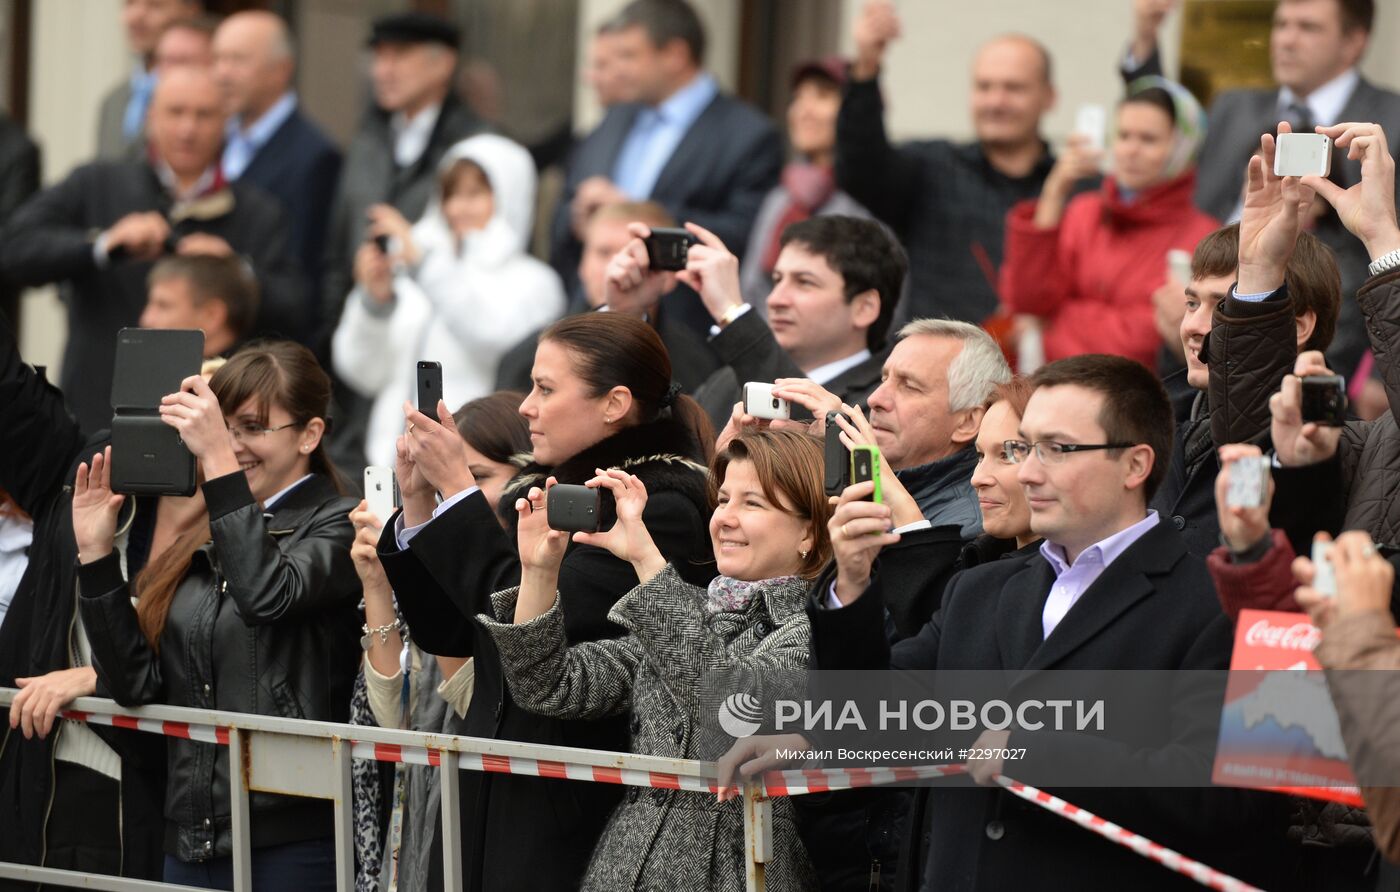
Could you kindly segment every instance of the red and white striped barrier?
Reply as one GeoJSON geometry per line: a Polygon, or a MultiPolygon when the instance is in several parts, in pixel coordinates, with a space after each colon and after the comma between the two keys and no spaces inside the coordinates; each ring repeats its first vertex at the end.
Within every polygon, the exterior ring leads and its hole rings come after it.
{"type": "MultiPolygon", "coordinates": [[[[996,781],[1006,790],[1210,888],[1226,892],[1262,892],[1256,887],[1216,870],[1039,789],[998,774],[996,781]]],[[[716,794],[719,788],[713,780],[662,772],[598,766],[513,756],[461,753],[458,764],[464,769],[716,794]]],[[[800,769],[766,772],[762,778],[765,796],[793,796],[965,775],[967,768],[962,763],[911,767],[800,769]]],[[[62,718],[220,745],[229,745],[229,727],[101,714],[72,710],[63,712],[62,718]]],[[[440,766],[442,751],[437,749],[352,740],[353,759],[440,766]]]]}
{"type": "Polygon", "coordinates": [[[996,781],[1011,793],[1071,821],[1117,844],[1125,847],[1205,886],[1225,892],[1262,892],[1258,888],[1192,859],[1041,790],[998,774],[996,781]]]}

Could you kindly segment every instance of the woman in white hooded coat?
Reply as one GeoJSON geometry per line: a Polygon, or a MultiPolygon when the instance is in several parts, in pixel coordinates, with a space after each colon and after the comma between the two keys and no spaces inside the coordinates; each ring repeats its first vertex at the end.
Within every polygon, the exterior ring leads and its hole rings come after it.
{"type": "Polygon", "coordinates": [[[439,186],[421,220],[410,226],[394,208],[382,204],[370,209],[369,237],[355,257],[355,281],[333,339],[333,366],[345,384],[373,401],[366,441],[366,458],[370,463],[393,467],[395,439],[404,426],[402,403],[414,400],[416,363],[423,360],[442,363],[444,400],[450,408],[492,392],[499,358],[521,339],[559,317],[565,309],[565,291],[555,271],[527,253],[536,189],[534,161],[523,147],[500,135],[483,134],[461,141],[446,152],[438,168],[439,186]]]}

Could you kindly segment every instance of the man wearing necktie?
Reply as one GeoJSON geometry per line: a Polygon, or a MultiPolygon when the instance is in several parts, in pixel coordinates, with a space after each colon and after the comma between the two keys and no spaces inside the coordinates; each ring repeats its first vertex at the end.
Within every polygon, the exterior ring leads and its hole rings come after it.
{"type": "MultiPolygon", "coordinates": [[[[1280,121],[1288,121],[1296,132],[1314,132],[1315,127],[1355,121],[1377,122],[1387,134],[1400,132],[1400,94],[1378,87],[1361,76],[1357,67],[1367,48],[1375,16],[1376,0],[1280,0],[1275,9],[1270,37],[1271,69],[1278,88],[1229,90],[1215,96],[1211,104],[1208,134],[1199,159],[1196,203],[1202,210],[1228,222],[1240,217],[1245,170],[1263,132],[1273,132],[1280,121]]],[[[1163,72],[1156,33],[1175,0],[1136,0],[1136,34],[1122,66],[1127,81],[1163,72]]],[[[1314,233],[1335,252],[1342,273],[1343,295],[1352,295],[1367,276],[1368,256],[1360,242],[1347,232],[1328,210],[1314,222],[1314,233]]],[[[1344,299],[1336,337],[1327,353],[1328,366],[1350,377],[1369,342],[1355,300],[1344,299]]],[[[1331,179],[1345,188],[1360,182],[1360,163],[1334,153],[1331,179]]],[[[1400,158],[1400,140],[1395,140],[1390,150],[1400,158]]]]}

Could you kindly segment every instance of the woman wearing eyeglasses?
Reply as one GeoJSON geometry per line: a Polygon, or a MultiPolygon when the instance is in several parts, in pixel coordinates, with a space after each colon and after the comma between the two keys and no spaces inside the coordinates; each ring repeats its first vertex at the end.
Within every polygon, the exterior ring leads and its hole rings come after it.
{"type": "MultiPolygon", "coordinates": [[[[354,532],[346,516],[356,501],[345,496],[322,442],[331,383],[309,350],[289,341],[247,346],[206,381],[195,375],[161,403],[161,419],[176,430],[200,464],[207,514],[160,547],[130,583],[113,547],[123,496],[111,492],[111,448],[78,466],[71,520],[78,550],[79,607],[97,669],[98,690],[125,706],[149,703],[330,721],[345,721],[357,659],[359,582],[349,554],[354,532]]],[[[165,802],[166,882],[209,888],[232,889],[229,749],[190,740],[170,741],[165,802]]],[[[333,812],[330,802],[252,793],[252,886],[261,890],[313,890],[334,888],[333,812]]],[[[158,518],[152,540],[170,539],[158,518]]]]}

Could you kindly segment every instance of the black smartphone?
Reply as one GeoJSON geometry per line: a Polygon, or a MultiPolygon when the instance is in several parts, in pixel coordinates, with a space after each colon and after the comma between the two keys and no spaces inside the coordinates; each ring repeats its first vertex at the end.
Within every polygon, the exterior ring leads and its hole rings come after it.
{"type": "Polygon", "coordinates": [[[417,366],[417,404],[420,412],[435,420],[438,420],[437,407],[443,395],[442,371],[440,362],[430,361],[418,361],[417,366]]]}
{"type": "Polygon", "coordinates": [[[114,410],[111,427],[113,491],[125,494],[190,496],[196,491],[196,462],[176,430],[161,420],[159,410],[163,396],[180,391],[184,379],[199,372],[203,357],[204,339],[203,331],[126,328],[118,332],[111,400],[114,410]]]}
{"type": "Polygon", "coordinates": [[[849,477],[851,460],[850,452],[839,439],[840,430],[835,420],[841,413],[837,411],[827,412],[824,439],[824,488],[827,495],[838,496],[850,483],[849,477]]]}
{"type": "Polygon", "coordinates": [[[650,270],[659,271],[680,271],[686,268],[689,247],[698,240],[688,231],[680,228],[653,227],[645,242],[648,254],[650,270]]]}
{"type": "Polygon", "coordinates": [[[1324,426],[1338,427],[1344,424],[1349,403],[1346,393],[1344,377],[1337,375],[1311,375],[1302,377],[1301,406],[1302,420],[1324,426]]]}
{"type": "Polygon", "coordinates": [[[569,532],[596,532],[602,529],[602,507],[599,489],[569,484],[557,484],[548,490],[546,501],[548,526],[552,529],[569,532]]]}

